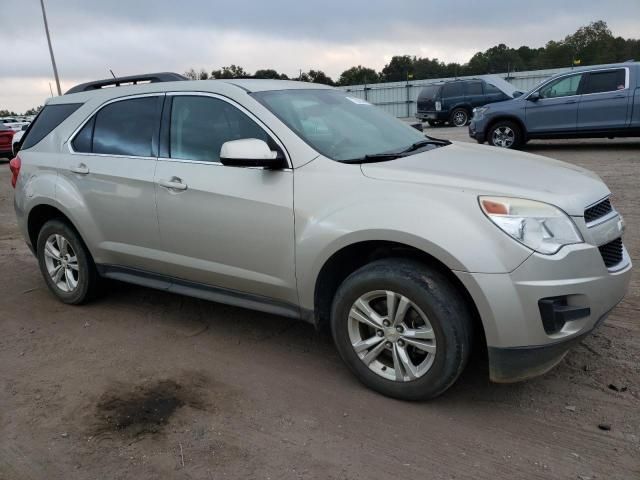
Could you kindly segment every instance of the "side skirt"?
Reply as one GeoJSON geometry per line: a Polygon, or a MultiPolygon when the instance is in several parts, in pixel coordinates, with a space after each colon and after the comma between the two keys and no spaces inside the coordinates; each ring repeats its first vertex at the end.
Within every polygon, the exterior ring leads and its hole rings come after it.
{"type": "Polygon", "coordinates": [[[315,317],[313,313],[295,305],[261,296],[189,281],[132,268],[113,265],[96,265],[99,275],[103,277],[151,288],[239,307],[302,320],[309,323],[315,324],[315,317]]]}

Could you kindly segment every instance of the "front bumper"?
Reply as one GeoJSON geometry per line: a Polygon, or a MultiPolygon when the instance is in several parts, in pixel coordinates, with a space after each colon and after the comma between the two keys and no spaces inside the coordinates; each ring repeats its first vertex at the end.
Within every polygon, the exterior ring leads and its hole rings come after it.
{"type": "Polygon", "coordinates": [[[597,247],[587,244],[565,246],[560,252],[551,256],[534,253],[510,274],[492,274],[457,272],[458,277],[466,287],[474,300],[483,323],[488,346],[491,380],[499,382],[510,382],[524,380],[544,373],[557,364],[574,344],[596,327],[623,298],[629,284],[632,266],[628,253],[624,248],[622,263],[611,269],[606,268],[597,247]],[[571,307],[588,307],[588,313],[583,317],[567,321],[558,332],[550,333],[545,331],[540,310],[539,300],[551,297],[564,297],[571,307]]]}
{"type": "Polygon", "coordinates": [[[468,127],[468,132],[470,137],[478,141],[478,142],[482,142],[486,141],[486,135],[484,131],[484,126],[481,124],[484,123],[480,121],[474,116],[471,121],[468,127]]]}

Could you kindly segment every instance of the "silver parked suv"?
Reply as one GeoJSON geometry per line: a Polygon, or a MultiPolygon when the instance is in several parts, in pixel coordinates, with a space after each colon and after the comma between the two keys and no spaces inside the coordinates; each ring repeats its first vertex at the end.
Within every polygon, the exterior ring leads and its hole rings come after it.
{"type": "Polygon", "coordinates": [[[609,201],[609,189],[595,174],[575,166],[524,153],[428,138],[368,103],[339,90],[306,83],[264,80],[182,81],[176,74],[156,74],[79,85],[65,95],[50,100],[26,133],[18,156],[11,162],[18,224],[35,255],[49,289],[63,302],[76,305],[92,297],[104,277],[300,319],[330,329],[342,359],[362,382],[385,395],[406,399],[434,398],[452,385],[465,367],[473,340],[487,341],[491,380],[509,383],[541,374],[562,360],[570,345],[595,328],[624,296],[632,265],[622,242],[623,220],[609,201]]]}

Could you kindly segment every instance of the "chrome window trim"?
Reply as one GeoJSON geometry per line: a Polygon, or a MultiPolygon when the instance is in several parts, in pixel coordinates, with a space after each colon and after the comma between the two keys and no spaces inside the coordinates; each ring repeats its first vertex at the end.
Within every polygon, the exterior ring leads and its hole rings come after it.
{"type": "Polygon", "coordinates": [[[130,100],[130,99],[148,97],[165,97],[165,92],[154,92],[156,93],[135,94],[111,99],[101,104],[90,113],[71,134],[65,142],[70,154],[86,156],[111,157],[121,158],[148,159],[154,160],[158,157],[152,156],[139,156],[115,154],[108,154],[88,152],[76,152],[72,146],[73,141],[82,128],[102,109],[108,105],[116,102],[130,100]]]}
{"type": "MultiPolygon", "coordinates": [[[[284,144],[276,134],[265,123],[249,110],[232,99],[220,94],[210,92],[188,91],[172,91],[166,92],[166,96],[176,97],[174,96],[201,96],[215,98],[225,102],[238,109],[252,120],[271,137],[274,139],[284,154],[287,167],[279,170],[292,170],[292,164],[290,155],[284,144]]],[[[220,162],[213,162],[174,158],[170,157],[158,157],[159,160],[181,161],[191,163],[214,164],[225,166],[220,162]]],[[[245,167],[243,168],[264,169],[264,167],[245,167]]]]}
{"type": "MultiPolygon", "coordinates": [[[[552,97],[555,98],[569,98],[574,97],[607,94],[615,92],[622,92],[629,89],[630,77],[629,67],[621,66],[622,67],[601,68],[592,70],[588,70],[569,72],[550,79],[538,87],[526,96],[525,100],[528,100],[531,95],[535,93],[553,81],[569,76],[588,73],[595,73],[605,71],[624,69],[625,71],[625,88],[620,90],[615,90],[603,92],[598,92],[586,94],[577,94],[560,97],[552,97]]],[[[540,100],[547,100],[544,98],[540,98],[540,100]]]]}

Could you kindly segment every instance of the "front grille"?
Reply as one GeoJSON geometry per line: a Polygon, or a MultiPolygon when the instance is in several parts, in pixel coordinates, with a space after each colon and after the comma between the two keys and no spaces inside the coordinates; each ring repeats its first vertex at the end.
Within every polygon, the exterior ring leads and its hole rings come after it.
{"type": "Polygon", "coordinates": [[[610,268],[618,264],[622,261],[623,257],[623,247],[622,240],[623,239],[619,238],[599,247],[598,247],[604,262],[607,268],[610,268]]]}
{"type": "Polygon", "coordinates": [[[613,209],[609,198],[608,198],[588,208],[584,212],[584,219],[587,224],[592,222],[610,213],[613,209]]]}

